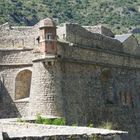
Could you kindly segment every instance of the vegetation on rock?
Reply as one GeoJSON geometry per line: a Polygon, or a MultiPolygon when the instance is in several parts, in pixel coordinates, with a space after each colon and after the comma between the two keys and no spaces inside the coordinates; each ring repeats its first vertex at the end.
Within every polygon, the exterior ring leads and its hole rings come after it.
{"type": "Polygon", "coordinates": [[[2,24],[6,22],[10,22],[11,24],[20,25],[33,25],[36,23],[41,19],[48,17],[58,18],[59,19],[59,23],[68,22],[74,22],[78,23],[82,25],[91,25],[104,24],[112,28],[113,28],[114,31],[119,33],[126,32],[130,29],[134,27],[139,27],[140,25],[140,1],[138,0],[84,0],[53,0],[55,1],[49,0],[29,0],[31,1],[25,0],[26,1],[20,0],[1,0],[0,3],[0,24],[2,24]]]}
{"type": "Polygon", "coordinates": [[[63,118],[53,118],[55,119],[51,118],[46,118],[39,115],[38,114],[35,122],[38,124],[42,124],[55,125],[65,125],[65,119],[63,118]]]}

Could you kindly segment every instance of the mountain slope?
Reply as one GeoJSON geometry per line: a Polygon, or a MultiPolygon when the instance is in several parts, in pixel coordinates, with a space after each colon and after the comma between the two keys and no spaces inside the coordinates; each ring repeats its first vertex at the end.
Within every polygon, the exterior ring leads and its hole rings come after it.
{"type": "Polygon", "coordinates": [[[14,25],[33,25],[39,21],[41,19],[47,17],[52,17],[57,18],[59,19],[59,23],[66,22],[74,22],[78,23],[82,25],[91,25],[104,24],[112,28],[116,32],[127,32],[128,29],[135,27],[139,27],[140,25],[140,0],[33,0],[27,1],[29,0],[1,0],[0,3],[0,24],[2,24],[6,22],[9,22],[14,25]]]}

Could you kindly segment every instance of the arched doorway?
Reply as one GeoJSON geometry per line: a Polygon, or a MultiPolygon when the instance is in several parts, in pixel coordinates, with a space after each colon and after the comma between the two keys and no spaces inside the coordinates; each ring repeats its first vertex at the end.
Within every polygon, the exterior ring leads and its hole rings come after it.
{"type": "Polygon", "coordinates": [[[31,80],[32,72],[29,70],[22,70],[24,71],[20,71],[17,75],[15,81],[15,98],[16,100],[25,98],[29,97],[30,92],[31,80]]]}

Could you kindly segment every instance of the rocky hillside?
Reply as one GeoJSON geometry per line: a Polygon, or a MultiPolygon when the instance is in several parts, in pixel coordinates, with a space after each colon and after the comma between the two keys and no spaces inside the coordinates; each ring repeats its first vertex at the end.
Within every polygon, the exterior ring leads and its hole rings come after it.
{"type": "Polygon", "coordinates": [[[132,28],[139,27],[140,27],[140,0],[0,0],[0,24],[2,24],[8,21],[9,22],[13,25],[33,25],[39,21],[41,19],[47,17],[52,17],[57,18],[59,19],[59,23],[68,22],[76,22],[82,25],[91,25],[104,24],[112,28],[113,28],[114,31],[119,33],[126,32],[132,28]]]}

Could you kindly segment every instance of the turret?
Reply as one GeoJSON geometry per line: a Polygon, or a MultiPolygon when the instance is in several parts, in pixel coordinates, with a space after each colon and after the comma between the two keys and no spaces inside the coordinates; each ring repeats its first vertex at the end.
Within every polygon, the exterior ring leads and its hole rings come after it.
{"type": "Polygon", "coordinates": [[[56,26],[52,19],[48,18],[45,19],[40,21],[39,33],[39,37],[38,42],[39,40],[39,48],[41,53],[45,54],[45,56],[43,55],[38,55],[41,57],[38,57],[34,58],[33,62],[32,73],[32,82],[30,94],[29,109],[29,116],[35,116],[38,114],[45,115],[49,115],[62,117],[64,115],[63,104],[62,88],[61,84],[62,82],[61,75],[61,62],[57,61],[57,57],[55,56],[57,52],[56,39],[56,26]]]}
{"type": "Polygon", "coordinates": [[[56,26],[54,21],[50,18],[45,18],[47,19],[44,19],[40,21],[39,32],[39,44],[40,52],[47,54],[56,54],[57,50],[56,41],[56,26]]]}

